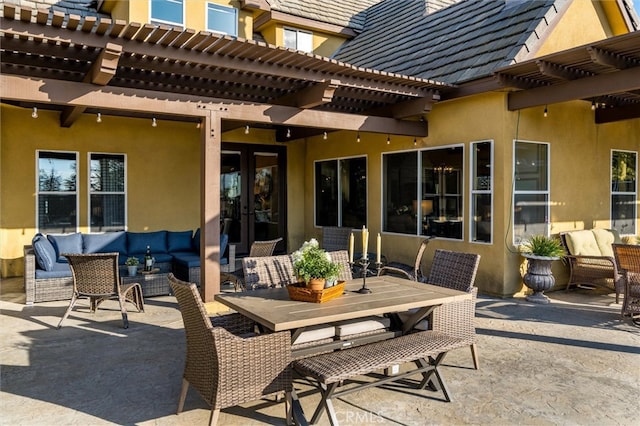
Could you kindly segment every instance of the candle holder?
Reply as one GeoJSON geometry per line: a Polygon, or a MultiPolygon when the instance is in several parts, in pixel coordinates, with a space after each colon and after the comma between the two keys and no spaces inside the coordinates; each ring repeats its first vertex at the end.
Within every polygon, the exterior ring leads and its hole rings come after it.
{"type": "MultiPolygon", "coordinates": [[[[367,294],[372,293],[372,290],[366,286],[366,280],[368,268],[371,263],[367,257],[362,257],[362,258],[352,262],[349,262],[351,266],[357,265],[361,268],[362,272],[363,285],[357,292],[361,294],[367,294]]],[[[382,266],[382,262],[375,262],[377,273],[376,275],[378,275],[382,266]]]]}

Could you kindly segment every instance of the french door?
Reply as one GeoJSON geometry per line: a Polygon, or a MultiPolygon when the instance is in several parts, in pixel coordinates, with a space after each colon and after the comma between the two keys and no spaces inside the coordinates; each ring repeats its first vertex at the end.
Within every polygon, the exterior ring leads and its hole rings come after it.
{"type": "Polygon", "coordinates": [[[231,143],[223,143],[221,155],[221,191],[220,195],[221,223],[222,232],[229,234],[229,242],[236,245],[236,253],[245,255],[254,241],[270,240],[280,237],[284,238],[276,248],[276,252],[285,252],[286,235],[286,148],[278,146],[231,143]]]}

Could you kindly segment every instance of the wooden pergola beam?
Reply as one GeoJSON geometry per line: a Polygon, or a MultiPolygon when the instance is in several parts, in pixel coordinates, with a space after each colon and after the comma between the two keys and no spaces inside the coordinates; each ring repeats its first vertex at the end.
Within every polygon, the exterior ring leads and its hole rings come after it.
{"type": "Polygon", "coordinates": [[[330,79],[322,82],[315,83],[299,91],[287,95],[275,100],[273,103],[276,105],[283,105],[294,106],[299,108],[308,109],[321,105],[332,102],[335,92],[339,85],[337,80],[330,79]]]}
{"type": "Polygon", "coordinates": [[[312,110],[266,104],[250,104],[164,92],[107,86],[97,86],[91,84],[49,79],[35,79],[15,75],[1,74],[0,79],[0,96],[4,99],[23,102],[102,109],[105,113],[109,110],[124,112],[130,112],[132,116],[149,114],[188,118],[204,116],[207,110],[217,110],[222,119],[277,125],[321,128],[327,131],[336,130],[345,130],[422,137],[427,136],[427,122],[398,120],[391,118],[312,110]]]}
{"type": "Polygon", "coordinates": [[[595,121],[597,124],[608,123],[630,119],[640,118],[640,104],[635,104],[633,105],[623,106],[619,107],[597,108],[595,112],[595,121]]]}
{"type": "Polygon", "coordinates": [[[640,89],[640,67],[633,67],[613,73],[596,75],[591,77],[583,78],[556,85],[546,86],[510,93],[508,97],[508,110],[513,111],[525,108],[533,107],[579,99],[586,99],[616,93],[632,91],[640,89]]]}
{"type": "Polygon", "coordinates": [[[636,62],[630,58],[615,54],[599,48],[595,47],[587,47],[587,50],[593,62],[606,66],[613,68],[622,70],[630,67],[639,65],[637,60],[636,62]]]}

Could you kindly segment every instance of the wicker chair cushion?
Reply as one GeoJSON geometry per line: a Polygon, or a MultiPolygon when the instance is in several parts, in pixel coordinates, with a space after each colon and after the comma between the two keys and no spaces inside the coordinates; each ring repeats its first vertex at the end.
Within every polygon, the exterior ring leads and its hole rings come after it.
{"type": "Polygon", "coordinates": [[[119,252],[120,256],[119,263],[123,265],[126,260],[127,247],[126,244],[126,231],[120,231],[118,232],[112,232],[101,234],[82,234],[83,253],[115,252],[119,252]]]}
{"type": "Polygon", "coordinates": [[[153,232],[147,232],[143,233],[129,232],[127,236],[128,248],[127,252],[129,255],[136,254],[144,254],[146,251],[146,247],[149,246],[152,253],[167,253],[167,231],[155,231],[153,232]]]}
{"type": "Polygon", "coordinates": [[[385,317],[370,316],[372,317],[343,321],[335,325],[335,332],[336,336],[340,337],[370,332],[378,330],[383,330],[390,327],[390,319],[385,317]]]}
{"type": "Polygon", "coordinates": [[[603,256],[614,257],[612,246],[613,243],[619,244],[623,242],[622,241],[619,234],[616,230],[603,229],[592,229],[592,230],[601,253],[603,256]]]}
{"type": "Polygon", "coordinates": [[[566,238],[567,245],[571,254],[578,256],[602,256],[602,255],[594,234],[591,230],[581,230],[567,233],[566,238]]]}
{"type": "MultiPolygon", "coordinates": [[[[70,267],[68,263],[63,263],[55,262],[52,269],[48,271],[37,268],[36,267],[34,275],[36,279],[44,279],[61,278],[72,277],[72,273],[70,267]]],[[[69,293],[68,298],[71,294],[71,281],[69,281],[69,293]]]]}
{"type": "Polygon", "coordinates": [[[71,234],[48,234],[47,237],[52,244],[55,250],[57,258],[57,262],[68,263],[68,259],[60,254],[63,253],[82,254],[83,250],[82,233],[73,233],[71,234]]]}
{"type": "Polygon", "coordinates": [[[186,252],[191,251],[192,247],[191,241],[192,239],[192,231],[168,231],[167,236],[168,251],[172,253],[175,252],[186,252]]]}
{"type": "Polygon", "coordinates": [[[315,341],[323,340],[324,339],[333,338],[335,334],[335,330],[334,326],[328,326],[320,325],[322,326],[309,327],[303,331],[293,343],[294,345],[298,345],[315,341]]]}
{"type": "Polygon", "coordinates": [[[32,241],[35,257],[40,269],[47,271],[52,271],[57,260],[57,257],[55,249],[51,242],[42,234],[38,233],[34,237],[32,241]]]}

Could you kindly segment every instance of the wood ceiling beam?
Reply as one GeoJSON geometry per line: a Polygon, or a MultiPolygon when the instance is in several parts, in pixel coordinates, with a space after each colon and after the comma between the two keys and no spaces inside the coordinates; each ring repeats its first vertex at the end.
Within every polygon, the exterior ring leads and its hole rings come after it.
{"type": "MultiPolygon", "coordinates": [[[[119,60],[122,53],[122,46],[112,43],[107,43],[100,53],[85,77],[84,82],[102,86],[106,86],[111,80],[115,76],[119,60]]],[[[85,111],[86,107],[80,106],[64,107],[60,119],[61,126],[68,129],[85,111]]]]}
{"type": "Polygon", "coordinates": [[[573,100],[593,98],[610,94],[632,91],[640,89],[640,67],[635,67],[613,73],[602,74],[554,85],[546,86],[510,93],[508,97],[508,109],[512,111],[532,107],[573,100]]]}
{"type": "Polygon", "coordinates": [[[431,111],[434,104],[440,100],[440,96],[437,94],[430,95],[432,96],[416,98],[379,108],[376,108],[367,112],[373,115],[390,116],[397,119],[403,119],[412,117],[421,116],[431,111]]]}
{"type": "Polygon", "coordinates": [[[639,65],[638,61],[632,59],[624,56],[615,54],[599,48],[595,47],[587,47],[587,50],[593,62],[606,66],[620,70],[639,65]]]}
{"type": "Polygon", "coordinates": [[[585,77],[593,74],[588,74],[582,71],[571,68],[566,67],[548,62],[547,61],[537,60],[536,63],[540,72],[544,75],[564,80],[573,80],[585,77]]]}
{"type": "Polygon", "coordinates": [[[330,131],[345,130],[422,137],[427,136],[427,123],[419,121],[406,121],[390,118],[312,110],[266,104],[249,104],[225,100],[205,99],[201,97],[157,91],[130,89],[111,86],[98,86],[91,84],[48,79],[33,79],[20,76],[1,74],[0,79],[0,99],[30,103],[38,103],[65,106],[77,106],[103,110],[106,115],[110,109],[120,112],[130,112],[132,116],[151,115],[163,115],[175,117],[193,118],[204,117],[213,109],[224,119],[273,125],[315,127],[330,131]]]}
{"type": "Polygon", "coordinates": [[[332,79],[317,83],[316,83],[296,92],[288,94],[273,101],[272,103],[276,105],[283,105],[292,106],[305,109],[315,108],[314,107],[332,102],[336,90],[339,84],[338,80],[330,80],[332,79]]]}
{"type": "Polygon", "coordinates": [[[620,121],[629,119],[640,118],[640,104],[633,104],[635,105],[630,105],[618,107],[598,108],[595,112],[595,122],[598,124],[620,121]]]}

